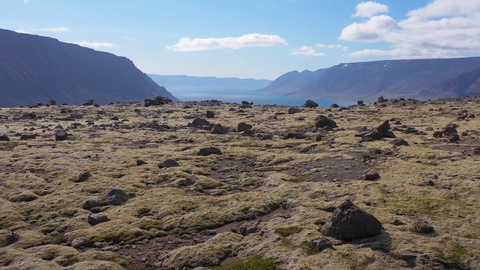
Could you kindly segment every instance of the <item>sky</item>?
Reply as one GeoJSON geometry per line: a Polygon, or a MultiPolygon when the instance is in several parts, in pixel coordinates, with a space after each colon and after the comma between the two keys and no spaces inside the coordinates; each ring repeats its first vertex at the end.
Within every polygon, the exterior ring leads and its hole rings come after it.
{"type": "Polygon", "coordinates": [[[480,0],[394,0],[372,1],[337,0],[0,0],[0,28],[18,32],[52,37],[64,42],[74,43],[97,50],[108,52],[131,59],[139,69],[148,74],[205,76],[273,79],[292,70],[316,70],[343,63],[395,59],[464,57],[480,55],[480,0]]]}

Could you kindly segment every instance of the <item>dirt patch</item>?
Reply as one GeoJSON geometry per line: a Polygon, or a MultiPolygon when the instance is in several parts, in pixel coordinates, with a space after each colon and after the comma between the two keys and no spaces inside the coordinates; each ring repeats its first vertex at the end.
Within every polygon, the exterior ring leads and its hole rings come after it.
{"type": "Polygon", "coordinates": [[[332,181],[337,182],[346,182],[359,180],[361,176],[369,166],[365,164],[361,158],[357,155],[354,159],[345,159],[331,158],[314,161],[299,165],[288,170],[287,173],[293,176],[301,177],[305,177],[305,181],[312,182],[332,181]]]}

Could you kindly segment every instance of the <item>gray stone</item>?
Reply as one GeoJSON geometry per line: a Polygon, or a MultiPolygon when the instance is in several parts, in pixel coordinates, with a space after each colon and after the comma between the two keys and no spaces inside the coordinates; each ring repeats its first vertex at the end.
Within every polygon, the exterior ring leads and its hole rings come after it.
{"type": "Polygon", "coordinates": [[[321,229],[321,231],[324,235],[333,237],[337,239],[349,241],[355,239],[371,237],[380,235],[382,231],[382,225],[374,216],[361,209],[349,200],[347,200],[339,206],[333,213],[329,220],[325,223],[321,229]]]}
{"type": "Polygon", "coordinates": [[[56,130],[55,136],[55,140],[58,141],[63,141],[68,139],[68,133],[66,131],[62,130],[58,130],[57,132],[56,130]]]}
{"type": "Polygon", "coordinates": [[[109,219],[105,214],[101,213],[96,213],[94,214],[90,214],[88,217],[88,223],[93,226],[97,225],[97,224],[109,221],[109,219]]]}
{"type": "Polygon", "coordinates": [[[173,167],[178,167],[179,165],[177,161],[173,159],[168,159],[163,162],[162,166],[166,168],[173,167]]]}
{"type": "Polygon", "coordinates": [[[312,100],[307,100],[304,104],[303,106],[307,108],[317,108],[319,106],[318,103],[317,103],[312,100]]]}
{"type": "Polygon", "coordinates": [[[317,128],[323,128],[328,127],[333,128],[338,127],[335,121],[323,115],[321,115],[316,118],[316,122],[315,124],[317,128]]]}
{"type": "Polygon", "coordinates": [[[222,153],[220,149],[215,147],[206,147],[208,148],[204,148],[200,149],[199,154],[203,156],[208,156],[213,154],[217,155],[221,155],[222,153]]]}
{"type": "Polygon", "coordinates": [[[333,248],[333,246],[331,242],[328,238],[322,237],[321,238],[317,238],[313,239],[311,243],[314,248],[319,251],[322,251],[328,248],[333,248]]]}
{"type": "Polygon", "coordinates": [[[123,190],[114,188],[109,191],[106,196],[105,204],[110,205],[121,205],[127,202],[129,198],[128,194],[124,191],[123,190]]]}

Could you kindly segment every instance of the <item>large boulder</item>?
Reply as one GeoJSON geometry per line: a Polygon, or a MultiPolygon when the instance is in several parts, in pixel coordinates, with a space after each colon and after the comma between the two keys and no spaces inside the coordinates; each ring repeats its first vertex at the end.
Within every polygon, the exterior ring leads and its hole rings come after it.
{"type": "Polygon", "coordinates": [[[317,108],[319,106],[318,103],[314,102],[316,101],[311,100],[307,100],[304,104],[303,106],[306,108],[317,108]]]}
{"type": "Polygon", "coordinates": [[[115,189],[112,189],[107,193],[105,201],[105,204],[110,205],[122,205],[128,201],[129,197],[129,195],[124,191],[123,190],[114,188],[115,189]]]}
{"type": "Polygon", "coordinates": [[[328,127],[329,128],[333,128],[337,127],[337,125],[335,121],[323,115],[321,115],[316,118],[316,122],[315,124],[317,128],[324,128],[328,127]]]}
{"type": "Polygon", "coordinates": [[[321,230],[324,235],[334,237],[334,238],[347,241],[355,239],[373,237],[381,234],[382,230],[382,224],[372,215],[361,209],[349,200],[347,200],[339,206],[333,213],[329,220],[324,225],[321,230]]]}

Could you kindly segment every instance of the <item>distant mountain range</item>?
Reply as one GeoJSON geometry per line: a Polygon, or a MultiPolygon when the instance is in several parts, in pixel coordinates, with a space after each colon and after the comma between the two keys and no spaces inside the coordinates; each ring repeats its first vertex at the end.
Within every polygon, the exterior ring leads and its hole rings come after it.
{"type": "Polygon", "coordinates": [[[61,42],[52,38],[26,34],[0,29],[0,106],[30,105],[55,99],[57,103],[80,104],[91,98],[98,104],[104,103],[134,101],[139,101],[159,95],[177,100],[174,96],[163,87],[159,86],[145,74],[138,69],[128,58],[117,56],[109,53],[97,51],[77,45],[61,42]]]}
{"type": "Polygon", "coordinates": [[[272,93],[305,98],[331,100],[355,100],[374,101],[379,95],[388,98],[413,98],[422,100],[439,98],[456,97],[471,95],[480,95],[480,57],[472,57],[470,58],[431,59],[401,60],[386,60],[369,62],[349,63],[344,63],[325,69],[320,69],[316,71],[290,72],[283,75],[261,90],[272,93]]]}

